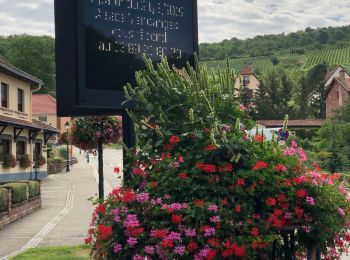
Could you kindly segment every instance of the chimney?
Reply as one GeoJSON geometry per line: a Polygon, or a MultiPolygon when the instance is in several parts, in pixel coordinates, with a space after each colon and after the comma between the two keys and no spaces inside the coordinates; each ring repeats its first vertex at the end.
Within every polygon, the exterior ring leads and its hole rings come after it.
{"type": "Polygon", "coordinates": [[[339,73],[339,77],[341,81],[345,81],[345,73],[347,73],[343,70],[342,69],[339,73]]]}

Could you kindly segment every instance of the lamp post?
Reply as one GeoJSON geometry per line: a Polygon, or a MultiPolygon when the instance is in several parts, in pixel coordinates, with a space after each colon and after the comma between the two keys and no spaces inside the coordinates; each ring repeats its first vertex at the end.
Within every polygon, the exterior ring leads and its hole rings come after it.
{"type": "Polygon", "coordinates": [[[70,168],[69,155],[69,150],[68,137],[68,133],[70,126],[69,122],[67,121],[65,124],[66,133],[67,133],[66,139],[67,145],[67,159],[66,168],[66,172],[70,172],[70,168]]]}

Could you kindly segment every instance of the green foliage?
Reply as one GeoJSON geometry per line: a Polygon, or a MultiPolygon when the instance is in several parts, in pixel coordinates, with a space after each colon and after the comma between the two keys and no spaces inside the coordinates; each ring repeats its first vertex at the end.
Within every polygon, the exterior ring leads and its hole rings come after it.
{"type": "Polygon", "coordinates": [[[3,160],[2,167],[5,169],[12,168],[16,167],[17,163],[16,159],[13,154],[5,154],[3,157],[2,162],[3,160]]]}
{"type": "Polygon", "coordinates": [[[19,160],[19,164],[20,168],[25,169],[27,169],[31,167],[32,166],[32,162],[29,157],[28,155],[23,155],[25,156],[21,156],[18,158],[16,159],[19,160]]]}
{"type": "Polygon", "coordinates": [[[244,40],[233,38],[229,40],[225,40],[219,43],[211,43],[213,44],[204,43],[200,44],[200,49],[201,59],[206,61],[217,60],[222,60],[227,56],[230,58],[244,57],[271,56],[281,54],[302,54],[306,51],[312,51],[321,48],[333,48],[348,45],[350,40],[350,26],[344,26],[340,27],[333,27],[314,29],[308,28],[304,31],[300,31],[287,34],[257,36],[253,38],[244,40]]]}
{"type": "Polygon", "coordinates": [[[47,36],[39,36],[17,35],[16,36],[0,37],[0,54],[4,56],[15,66],[34,76],[40,78],[44,83],[41,90],[37,93],[47,93],[55,96],[55,53],[54,38],[47,36]]]}
{"type": "Polygon", "coordinates": [[[346,103],[348,104],[338,110],[332,118],[327,121],[317,133],[315,140],[316,144],[315,152],[326,152],[330,154],[330,156],[324,162],[328,170],[332,172],[349,171],[350,167],[350,103],[346,103]]]}
{"type": "Polygon", "coordinates": [[[61,147],[58,149],[58,153],[59,157],[60,157],[64,160],[67,160],[69,152],[69,150],[67,153],[67,148],[65,147],[61,147]]]}
{"type": "Polygon", "coordinates": [[[8,210],[9,200],[8,190],[5,188],[1,188],[0,186],[0,212],[6,211],[8,210]]]}
{"type": "Polygon", "coordinates": [[[72,140],[72,144],[78,147],[83,150],[94,153],[97,152],[98,147],[100,140],[104,144],[115,144],[120,141],[121,133],[121,123],[117,117],[113,116],[95,116],[93,117],[89,117],[79,118],[75,119],[72,125],[70,135],[72,140]]]}
{"type": "Polygon", "coordinates": [[[30,181],[29,183],[28,181],[28,186],[29,198],[32,198],[38,196],[40,193],[40,183],[37,181],[30,181]]]}
{"type": "Polygon", "coordinates": [[[54,260],[90,260],[88,247],[84,246],[66,247],[68,246],[64,247],[58,247],[42,248],[38,248],[30,249],[12,258],[14,260],[27,260],[31,259],[42,260],[49,260],[47,259],[54,260]]]}
{"type": "Polygon", "coordinates": [[[27,183],[7,183],[7,184],[0,186],[1,187],[6,187],[11,189],[12,201],[13,204],[15,204],[26,201],[27,197],[28,190],[28,186],[27,183]]]}

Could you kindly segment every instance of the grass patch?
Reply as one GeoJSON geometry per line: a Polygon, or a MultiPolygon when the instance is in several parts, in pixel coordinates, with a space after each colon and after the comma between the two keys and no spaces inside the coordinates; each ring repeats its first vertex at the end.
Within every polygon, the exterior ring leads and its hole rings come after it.
{"type": "Polygon", "coordinates": [[[37,248],[28,250],[17,256],[10,259],[15,260],[32,260],[30,259],[37,260],[84,260],[91,259],[89,255],[90,251],[88,246],[78,246],[76,247],[59,247],[41,248],[37,248]]]}
{"type": "Polygon", "coordinates": [[[114,144],[112,144],[104,145],[104,148],[115,149],[119,149],[117,150],[122,149],[122,145],[118,143],[114,144]]]}

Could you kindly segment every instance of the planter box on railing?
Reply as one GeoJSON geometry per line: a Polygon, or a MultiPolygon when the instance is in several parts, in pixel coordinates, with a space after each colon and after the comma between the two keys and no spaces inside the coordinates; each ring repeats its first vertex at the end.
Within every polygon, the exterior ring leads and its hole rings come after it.
{"type": "Polygon", "coordinates": [[[40,182],[29,181],[27,182],[10,183],[0,186],[0,227],[4,226],[15,221],[20,218],[25,216],[40,208],[41,206],[40,182]],[[22,202],[23,196],[22,191],[23,185],[26,185],[26,192],[24,200],[22,202]],[[13,197],[16,196],[16,198],[13,197]]]}

